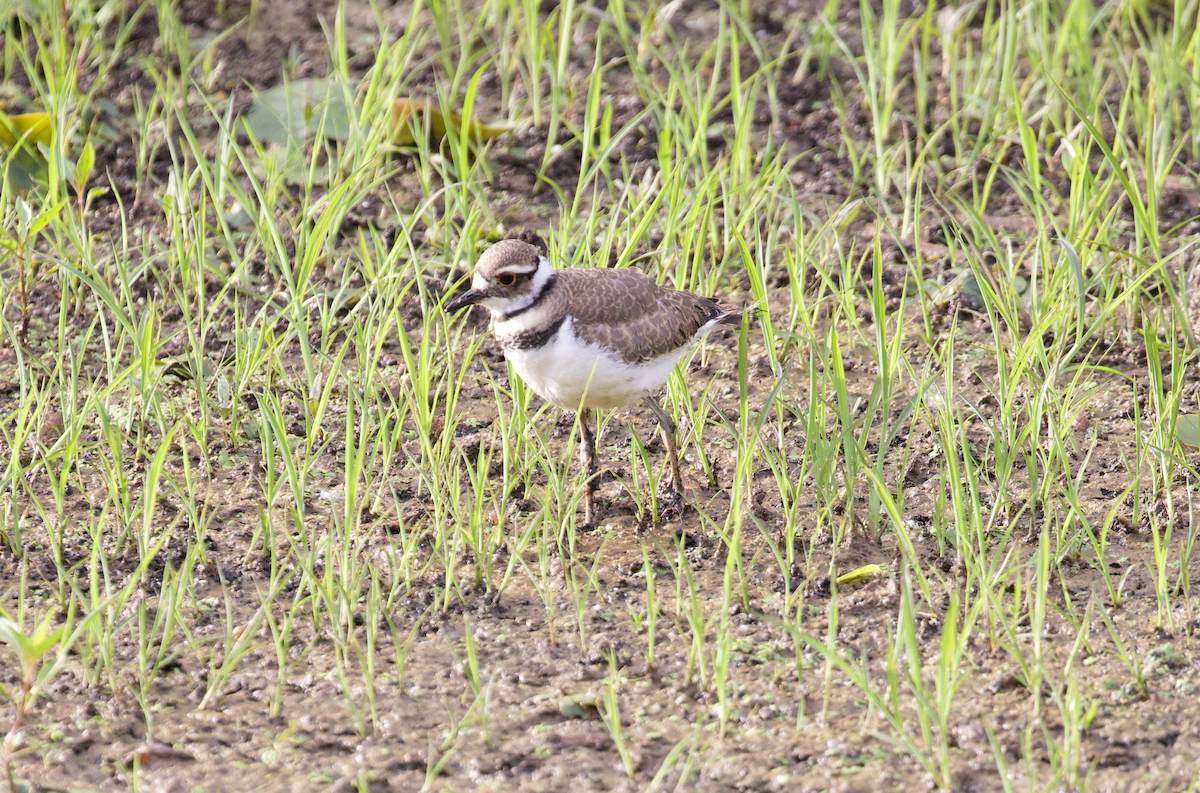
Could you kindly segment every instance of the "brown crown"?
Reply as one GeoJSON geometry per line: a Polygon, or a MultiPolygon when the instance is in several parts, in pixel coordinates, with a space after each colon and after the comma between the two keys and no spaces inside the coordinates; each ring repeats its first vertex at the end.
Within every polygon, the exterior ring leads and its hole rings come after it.
{"type": "Polygon", "coordinates": [[[486,250],[475,265],[476,271],[486,279],[490,280],[499,272],[514,266],[525,266],[535,269],[538,265],[540,253],[533,245],[519,240],[504,240],[494,244],[486,250]]]}

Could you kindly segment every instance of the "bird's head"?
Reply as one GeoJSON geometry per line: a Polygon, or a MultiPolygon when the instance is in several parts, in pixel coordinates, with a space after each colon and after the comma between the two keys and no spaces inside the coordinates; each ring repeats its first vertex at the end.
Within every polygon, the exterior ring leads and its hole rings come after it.
{"type": "Polygon", "coordinates": [[[476,263],[470,289],[445,305],[446,311],[455,311],[473,304],[482,304],[494,314],[504,314],[519,310],[532,304],[553,273],[553,268],[536,247],[520,240],[504,240],[489,247],[476,263]]]}

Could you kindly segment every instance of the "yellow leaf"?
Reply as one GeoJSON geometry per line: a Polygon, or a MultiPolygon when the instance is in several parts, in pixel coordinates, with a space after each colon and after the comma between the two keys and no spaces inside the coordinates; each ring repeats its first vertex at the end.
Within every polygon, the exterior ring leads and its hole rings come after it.
{"type": "Polygon", "coordinates": [[[424,128],[425,121],[423,116],[427,114],[429,127],[433,138],[439,141],[447,135],[447,119],[453,128],[461,129],[465,123],[469,137],[477,142],[488,141],[514,128],[515,124],[508,122],[499,122],[490,124],[464,119],[456,114],[442,111],[438,106],[421,99],[407,98],[399,98],[394,101],[390,115],[390,122],[393,133],[392,142],[399,146],[410,146],[416,143],[414,131],[424,128]]]}
{"type": "Polygon", "coordinates": [[[15,146],[24,135],[26,141],[33,143],[51,144],[53,130],[49,114],[44,112],[13,115],[8,115],[0,112],[0,144],[9,147],[15,146]]]}
{"type": "Polygon", "coordinates": [[[838,587],[853,586],[863,584],[872,579],[884,573],[884,568],[877,564],[869,564],[839,576],[836,581],[838,587]]]}

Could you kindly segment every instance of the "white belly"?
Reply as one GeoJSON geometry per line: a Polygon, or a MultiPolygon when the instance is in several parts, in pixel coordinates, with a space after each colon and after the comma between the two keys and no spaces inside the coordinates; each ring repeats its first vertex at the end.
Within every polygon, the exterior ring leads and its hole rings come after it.
{"type": "Polygon", "coordinates": [[[550,342],[541,348],[507,351],[506,356],[519,376],[538,395],[557,406],[573,411],[583,407],[609,409],[627,406],[663,386],[687,347],[640,364],[629,364],[607,349],[586,343],[575,336],[572,323],[568,317],[550,342]]]}

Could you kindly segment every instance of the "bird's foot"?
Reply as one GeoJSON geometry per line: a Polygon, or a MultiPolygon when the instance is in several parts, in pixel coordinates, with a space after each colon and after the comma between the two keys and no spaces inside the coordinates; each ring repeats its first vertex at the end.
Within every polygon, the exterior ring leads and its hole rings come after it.
{"type": "Polygon", "coordinates": [[[677,520],[681,517],[687,507],[687,503],[683,489],[671,482],[666,482],[660,491],[658,502],[658,522],[662,523],[677,520]]]}
{"type": "Polygon", "coordinates": [[[667,506],[677,506],[684,504],[684,490],[674,483],[665,483],[660,490],[659,497],[659,502],[667,506]]]}
{"type": "Polygon", "coordinates": [[[669,472],[660,480],[659,489],[659,496],[660,500],[666,503],[682,504],[687,501],[689,488],[687,488],[682,480],[682,474],[678,479],[669,472]]]}

